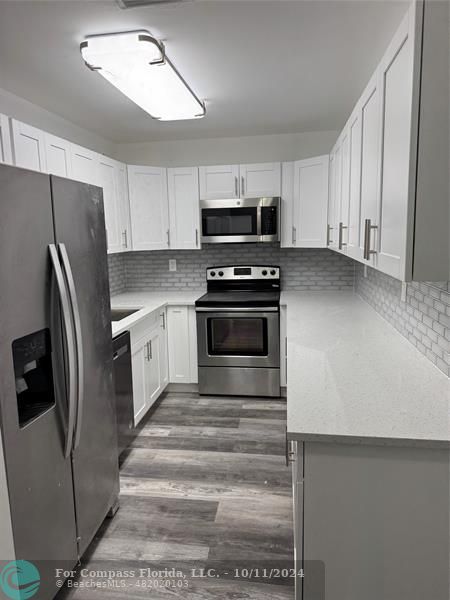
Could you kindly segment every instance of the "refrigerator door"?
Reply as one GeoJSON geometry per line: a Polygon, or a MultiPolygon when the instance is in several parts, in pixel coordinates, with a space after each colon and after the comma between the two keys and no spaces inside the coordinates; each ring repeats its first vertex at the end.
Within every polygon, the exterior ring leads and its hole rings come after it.
{"type": "Polygon", "coordinates": [[[68,287],[72,288],[72,303],[74,307],[74,327],[79,329],[78,340],[78,353],[79,387],[77,416],[74,439],[73,461],[74,489],[80,555],[83,554],[110,508],[115,502],[119,492],[118,457],[113,370],[113,357],[106,238],[102,194],[100,188],[52,176],[51,181],[56,238],[62,263],[65,267],[68,287]]]}
{"type": "MultiPolygon", "coordinates": [[[[51,285],[52,269],[49,246],[54,243],[50,180],[46,175],[0,164],[0,424],[2,432],[15,552],[17,558],[34,561],[41,574],[40,598],[52,598],[55,593],[55,566],[69,569],[77,563],[76,527],[70,454],[66,457],[68,413],[61,326],[63,322],[57,301],[58,287],[51,285]]],[[[71,327],[69,322],[65,348],[68,355],[74,350],[71,346],[71,327]]]]}

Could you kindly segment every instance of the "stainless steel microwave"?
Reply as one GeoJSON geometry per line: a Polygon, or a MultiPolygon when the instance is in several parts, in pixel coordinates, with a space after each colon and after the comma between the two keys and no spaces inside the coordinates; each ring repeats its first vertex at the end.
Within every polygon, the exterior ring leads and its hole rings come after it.
{"type": "Polygon", "coordinates": [[[201,239],[203,243],[228,243],[251,242],[276,242],[280,240],[280,212],[281,202],[279,197],[266,197],[262,198],[229,199],[217,200],[200,200],[201,216],[201,239]]]}

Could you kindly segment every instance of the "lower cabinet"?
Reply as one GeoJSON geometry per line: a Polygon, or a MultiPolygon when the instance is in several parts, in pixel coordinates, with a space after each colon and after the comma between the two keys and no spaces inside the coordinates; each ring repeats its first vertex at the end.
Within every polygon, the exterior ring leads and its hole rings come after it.
{"type": "Polygon", "coordinates": [[[191,306],[169,306],[167,310],[168,338],[169,370],[169,379],[170,383],[177,383],[186,384],[198,382],[197,355],[197,345],[196,322],[195,307],[191,306]]]}
{"type": "Polygon", "coordinates": [[[323,597],[338,600],[421,600],[428,598],[435,600],[448,600],[449,512],[449,448],[410,447],[318,442],[290,442],[293,481],[295,553],[298,573],[303,566],[303,575],[296,578],[296,600],[316,600],[323,597]]]}
{"type": "Polygon", "coordinates": [[[165,389],[168,381],[167,334],[165,308],[151,313],[148,318],[148,328],[144,332],[140,325],[138,339],[134,340],[132,330],[132,360],[133,382],[134,412],[135,427],[165,389]]]}

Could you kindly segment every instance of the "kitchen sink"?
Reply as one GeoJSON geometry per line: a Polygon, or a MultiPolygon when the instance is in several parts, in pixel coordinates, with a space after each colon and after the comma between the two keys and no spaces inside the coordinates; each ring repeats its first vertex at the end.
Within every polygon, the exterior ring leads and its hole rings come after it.
{"type": "Polygon", "coordinates": [[[141,308],[136,308],[132,309],[112,309],[111,312],[111,320],[114,321],[119,321],[141,310],[141,308]]]}

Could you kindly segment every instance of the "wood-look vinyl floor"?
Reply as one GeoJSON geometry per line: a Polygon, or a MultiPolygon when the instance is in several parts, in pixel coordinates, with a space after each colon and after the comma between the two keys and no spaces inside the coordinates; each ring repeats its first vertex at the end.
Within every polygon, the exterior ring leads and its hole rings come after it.
{"type": "MultiPolygon", "coordinates": [[[[150,415],[122,459],[120,509],[114,518],[105,521],[83,561],[83,568],[91,570],[136,570],[149,567],[153,570],[176,568],[186,574],[186,579],[152,575],[151,584],[135,586],[136,579],[114,587],[82,587],[62,590],[60,596],[80,600],[124,599],[247,600],[293,600],[293,579],[278,577],[278,569],[292,568],[293,559],[291,477],[284,458],[285,446],[286,403],[283,399],[277,400],[199,396],[195,394],[170,393],[164,396],[150,415]],[[191,569],[215,569],[209,577],[191,577],[191,569]],[[235,576],[251,569],[260,569],[258,577],[248,578],[235,576]]],[[[86,577],[74,581],[82,583],[86,577]]]]}

